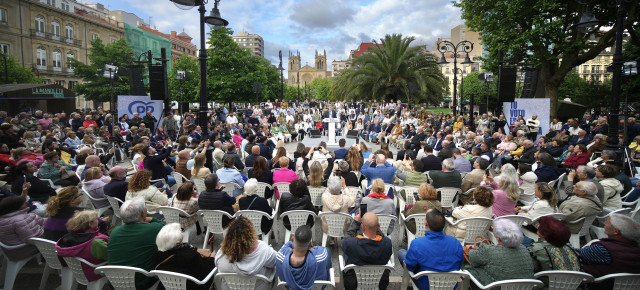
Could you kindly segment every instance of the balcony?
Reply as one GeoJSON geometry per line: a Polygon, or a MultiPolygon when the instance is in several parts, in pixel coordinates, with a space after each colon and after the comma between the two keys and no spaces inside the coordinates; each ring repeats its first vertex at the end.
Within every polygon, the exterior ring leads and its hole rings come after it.
{"type": "Polygon", "coordinates": [[[80,39],[76,39],[64,37],[64,38],[60,36],[60,35],[43,32],[38,31],[34,29],[31,29],[31,36],[59,42],[61,42],[81,47],[81,41],[80,39]]]}

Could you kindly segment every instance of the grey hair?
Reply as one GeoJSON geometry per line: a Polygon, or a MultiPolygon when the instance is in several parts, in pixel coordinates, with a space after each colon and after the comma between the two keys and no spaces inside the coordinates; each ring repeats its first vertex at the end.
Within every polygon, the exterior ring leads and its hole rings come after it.
{"type": "Polygon", "coordinates": [[[576,186],[579,185],[581,189],[585,191],[588,196],[594,196],[596,195],[598,190],[597,189],[596,185],[592,182],[583,181],[576,183],[576,186]]]}
{"type": "Polygon", "coordinates": [[[159,251],[164,252],[174,248],[180,243],[183,237],[181,227],[179,223],[171,223],[164,226],[158,233],[156,239],[156,244],[159,251]]]}
{"type": "Polygon", "coordinates": [[[523,240],[523,234],[520,228],[517,224],[512,221],[505,219],[497,219],[493,221],[493,226],[494,232],[505,246],[509,248],[514,248],[521,244],[523,240]]]}
{"type": "Polygon", "coordinates": [[[247,181],[244,186],[244,193],[245,195],[250,196],[254,195],[257,190],[257,180],[258,179],[252,178],[248,180],[247,181]]]}
{"type": "Polygon", "coordinates": [[[333,176],[329,178],[327,182],[327,188],[329,192],[333,195],[338,195],[341,193],[342,185],[341,178],[340,178],[336,176],[333,176]]]}
{"type": "Polygon", "coordinates": [[[636,241],[636,242],[640,240],[640,223],[636,222],[631,217],[624,215],[615,213],[610,215],[610,222],[613,227],[620,231],[620,233],[624,238],[632,241],[636,241]]]}
{"type": "Polygon", "coordinates": [[[146,205],[144,199],[141,197],[136,197],[136,198],[126,201],[120,206],[120,215],[123,223],[132,223],[138,221],[144,211],[146,211],[146,205]]]}
{"type": "Polygon", "coordinates": [[[586,175],[589,179],[592,179],[596,177],[596,170],[592,167],[584,165],[581,165],[577,167],[577,171],[581,173],[586,175]]]}
{"type": "Polygon", "coordinates": [[[478,141],[483,142],[484,140],[485,139],[481,136],[476,136],[475,140],[478,141]]]}
{"type": "Polygon", "coordinates": [[[603,150],[602,153],[603,154],[607,155],[609,158],[614,160],[616,159],[616,155],[615,151],[611,150],[610,150],[606,149],[608,150],[603,150]]]}
{"type": "Polygon", "coordinates": [[[454,159],[452,158],[446,158],[448,159],[444,159],[442,163],[446,168],[448,170],[454,170],[455,168],[454,159]]]}
{"type": "Polygon", "coordinates": [[[524,131],[522,130],[517,130],[517,134],[522,135],[524,135],[524,131]]]}

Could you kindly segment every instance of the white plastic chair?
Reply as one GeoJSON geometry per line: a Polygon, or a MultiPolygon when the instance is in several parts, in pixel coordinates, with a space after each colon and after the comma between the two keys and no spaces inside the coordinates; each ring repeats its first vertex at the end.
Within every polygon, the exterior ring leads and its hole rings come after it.
{"type": "Polygon", "coordinates": [[[476,243],[475,242],[475,237],[479,235],[485,235],[489,229],[492,224],[493,220],[489,218],[479,217],[474,217],[470,218],[464,218],[452,223],[449,219],[445,219],[450,226],[457,226],[462,223],[464,223],[466,228],[465,233],[465,237],[462,242],[462,246],[476,243]]]}
{"type": "Polygon", "coordinates": [[[139,169],[138,164],[135,164],[134,161],[131,161],[132,166],[134,170],[134,172],[137,172],[139,169]]]}
{"type": "MultiPolygon", "coordinates": [[[[329,280],[315,280],[311,290],[335,289],[336,289],[336,285],[334,269],[330,267],[329,272],[329,280]]],[[[277,289],[283,289],[281,290],[289,289],[286,282],[282,281],[279,280],[279,277],[275,277],[277,278],[277,289]]]]}
{"type": "Polygon", "coordinates": [[[63,290],[67,289],[71,289],[73,282],[74,282],[71,270],[67,267],[63,266],[58,257],[56,250],[56,242],[40,238],[30,238],[29,242],[37,247],[40,253],[45,259],[45,265],[41,282],[39,290],[44,290],[45,286],[51,273],[51,270],[61,270],[61,279],[62,283],[61,288],[63,290]]]}
{"type": "MultiPolygon", "coordinates": [[[[123,266],[100,266],[95,269],[95,273],[98,274],[104,275],[115,289],[116,290],[133,290],[137,289],[135,283],[135,277],[136,273],[138,273],[148,277],[153,277],[154,275],[148,272],[143,269],[135,267],[123,266]]],[[[156,289],[160,281],[158,281],[148,289],[156,289]]]]}
{"type": "Polygon", "coordinates": [[[425,222],[426,217],[424,213],[419,213],[417,214],[413,214],[406,217],[402,214],[401,217],[406,232],[407,238],[407,248],[409,248],[413,240],[417,237],[421,237],[425,236],[426,229],[425,222]],[[415,234],[410,231],[406,226],[408,220],[414,220],[416,230],[415,234]]]}
{"type": "Polygon", "coordinates": [[[234,190],[237,189],[241,189],[242,187],[236,183],[232,182],[227,182],[229,183],[220,183],[221,186],[224,186],[223,191],[227,193],[229,196],[234,197],[234,190]]]}
{"type": "Polygon", "coordinates": [[[528,217],[517,215],[506,215],[504,216],[497,217],[493,220],[505,219],[509,220],[515,223],[519,226],[522,227],[522,226],[531,224],[533,222],[528,217]]]}
{"type": "Polygon", "coordinates": [[[243,290],[248,289],[255,289],[258,281],[262,281],[270,287],[275,275],[275,270],[273,274],[270,278],[260,274],[256,274],[249,276],[243,275],[235,273],[216,273],[214,280],[216,289],[243,290]]]}
{"type": "Polygon", "coordinates": [[[110,205],[99,208],[95,207],[98,202],[102,202],[107,201],[108,203],[108,198],[95,198],[90,195],[84,188],[80,188],[83,194],[90,202],[88,203],[89,207],[98,211],[98,216],[102,216],[102,214],[112,207],[110,205]]]}
{"type": "MultiPolygon", "coordinates": [[[[283,213],[279,216],[282,221],[286,217],[288,217],[291,229],[289,230],[285,228],[284,244],[285,243],[290,240],[290,236],[296,231],[298,227],[306,225],[308,220],[309,216],[313,216],[314,222],[317,218],[317,215],[313,211],[303,210],[292,210],[283,213]]],[[[315,221],[314,224],[315,227],[315,221]]]]}
{"type": "Polygon", "coordinates": [[[278,182],[280,183],[274,183],[273,187],[274,189],[277,188],[280,196],[285,192],[290,192],[290,187],[289,189],[290,183],[282,182],[278,182]]]}
{"type": "Polygon", "coordinates": [[[417,193],[419,188],[418,186],[406,186],[402,187],[398,186],[397,188],[396,186],[396,192],[398,196],[398,204],[400,211],[404,211],[406,207],[406,206],[411,205],[415,203],[414,197],[414,193],[417,193]],[[403,199],[400,193],[402,191],[404,191],[406,197],[403,199]]]}
{"type": "Polygon", "coordinates": [[[344,257],[342,255],[338,255],[340,268],[341,281],[344,281],[344,275],[346,271],[353,270],[355,273],[357,281],[358,289],[379,289],[379,282],[383,275],[385,270],[394,271],[394,263],[392,259],[385,265],[375,265],[357,266],[353,264],[345,265],[344,257]]]}
{"type": "Polygon", "coordinates": [[[589,231],[590,228],[596,218],[596,215],[591,216],[583,217],[574,221],[565,221],[565,224],[575,224],[582,223],[582,226],[579,232],[574,234],[574,233],[571,234],[570,241],[571,245],[575,248],[580,248],[580,238],[584,236],[587,242],[591,241],[591,237],[589,231]]]}
{"type": "Polygon", "coordinates": [[[179,188],[182,184],[185,181],[189,181],[189,179],[185,177],[185,176],[180,173],[176,171],[172,171],[171,174],[174,178],[176,181],[176,188],[179,188]]]}
{"type": "Polygon", "coordinates": [[[308,188],[310,195],[312,203],[315,207],[321,207],[322,205],[322,194],[326,191],[326,187],[315,187],[309,186],[308,188]]]}
{"type": "Polygon", "coordinates": [[[87,279],[85,274],[83,270],[82,264],[85,264],[94,269],[100,266],[106,265],[107,261],[98,265],[95,265],[81,258],[77,257],[62,257],[67,264],[71,271],[76,282],[82,285],[87,286],[87,290],[101,290],[106,283],[108,278],[104,277],[97,280],[90,282],[87,279]]]}
{"type": "Polygon", "coordinates": [[[5,278],[0,280],[1,283],[4,279],[4,285],[3,289],[13,289],[14,284],[17,276],[20,270],[27,262],[33,258],[38,256],[38,253],[18,261],[13,261],[9,260],[7,256],[4,252],[6,250],[12,250],[17,249],[28,246],[28,244],[21,244],[13,246],[9,246],[4,244],[0,242],[0,255],[4,256],[4,261],[2,265],[2,269],[0,271],[0,278],[5,278]]]}
{"type": "MultiPolygon", "coordinates": [[[[157,211],[163,213],[166,223],[176,223],[180,224],[180,218],[189,218],[197,215],[197,213],[189,214],[183,210],[178,208],[166,206],[161,206],[157,208],[157,211]]],[[[192,226],[187,229],[183,229],[183,242],[188,244],[190,234],[193,230],[194,232],[196,228],[195,222],[192,226]]]]}
{"type": "Polygon", "coordinates": [[[622,273],[617,273],[615,274],[611,274],[607,275],[594,279],[594,283],[599,283],[610,279],[614,279],[613,287],[612,290],[619,290],[636,289],[640,289],[640,274],[622,273]]]}
{"type": "Polygon", "coordinates": [[[329,237],[334,237],[338,239],[338,242],[344,235],[344,226],[346,222],[353,222],[353,218],[351,215],[344,213],[324,212],[320,212],[318,216],[325,219],[328,227],[327,233],[323,233],[322,242],[322,246],[326,248],[326,244],[329,237]]]}
{"type": "Polygon", "coordinates": [[[151,274],[157,276],[162,284],[166,290],[180,290],[187,289],[187,281],[189,280],[193,282],[198,285],[202,285],[208,283],[211,279],[217,272],[217,268],[214,268],[203,280],[199,280],[189,275],[174,272],[158,270],[154,270],[150,271],[151,274]]]}
{"type": "MultiPolygon", "coordinates": [[[[468,279],[468,273],[463,271],[440,272],[428,271],[422,271],[418,273],[412,273],[408,272],[412,279],[416,280],[422,277],[427,277],[429,281],[429,289],[438,290],[450,290],[456,288],[456,284],[458,286],[457,290],[461,288],[463,283],[459,282],[462,279],[468,279]]],[[[413,289],[418,289],[417,285],[413,284],[413,289]]],[[[406,289],[406,287],[402,286],[401,289],[406,289]]],[[[403,284],[405,279],[403,275],[403,284]]]]}
{"type": "MultiPolygon", "coordinates": [[[[623,208],[610,212],[603,216],[597,216],[596,218],[599,222],[600,224],[604,224],[604,223],[610,216],[612,213],[627,215],[631,212],[631,208],[623,208]]],[[[596,239],[600,239],[605,237],[606,235],[604,232],[604,228],[599,226],[593,225],[591,225],[589,230],[591,235],[592,234],[594,235],[590,237],[595,237],[596,239]]]]}
{"type": "Polygon", "coordinates": [[[267,188],[271,190],[272,192],[272,196],[268,199],[267,199],[269,203],[272,208],[275,207],[276,202],[274,202],[275,195],[273,186],[270,185],[266,183],[261,182],[257,182],[257,188],[255,194],[261,197],[265,198],[266,190],[267,188]]]}
{"type": "Polygon", "coordinates": [[[390,215],[384,215],[380,214],[382,215],[377,215],[380,228],[381,231],[384,235],[391,236],[392,233],[396,226],[398,219],[396,216],[390,215]],[[389,232],[389,228],[393,223],[394,225],[391,232],[389,232]]]}
{"type": "Polygon", "coordinates": [[[257,234],[262,235],[262,239],[265,243],[269,244],[269,237],[274,227],[272,226],[268,233],[263,233],[261,227],[261,223],[263,216],[271,220],[275,219],[276,212],[274,212],[270,215],[261,211],[251,210],[241,210],[235,213],[236,218],[241,215],[249,219],[252,223],[257,234]]]}
{"type": "MultiPolygon", "coordinates": [[[[537,227],[539,223],[539,219],[546,216],[547,217],[551,217],[557,220],[562,221],[565,219],[565,215],[561,213],[555,213],[551,214],[548,214],[536,217],[537,218],[532,219],[530,224],[528,225],[531,225],[537,228],[537,227]]],[[[524,235],[536,241],[540,238],[537,234],[537,232],[533,232],[524,227],[521,228],[521,229],[524,235]]]]}
{"type": "Polygon", "coordinates": [[[584,282],[588,283],[593,281],[594,277],[587,273],[576,271],[553,270],[549,271],[542,271],[534,274],[534,278],[539,279],[542,277],[547,277],[549,281],[548,286],[548,290],[574,290],[578,288],[584,282]]]}
{"type": "Polygon", "coordinates": [[[233,219],[233,216],[228,213],[224,211],[216,210],[199,210],[198,213],[203,215],[202,216],[204,226],[206,226],[204,242],[203,243],[203,249],[206,249],[209,238],[209,234],[220,234],[224,235],[226,231],[223,225],[223,217],[228,217],[229,219],[233,219]]]}
{"type": "Polygon", "coordinates": [[[125,202],[117,198],[106,195],[105,196],[109,202],[114,213],[113,219],[112,222],[113,225],[117,225],[118,223],[122,222],[122,219],[120,215],[120,205],[125,202]]]}
{"type": "Polygon", "coordinates": [[[194,184],[198,193],[200,193],[206,190],[206,185],[205,187],[204,179],[195,177],[192,177],[191,180],[194,184]]]}
{"type": "Polygon", "coordinates": [[[461,192],[461,189],[457,188],[447,187],[441,187],[443,188],[438,188],[437,191],[440,195],[441,200],[441,204],[443,208],[452,208],[456,206],[458,202],[458,194],[462,193],[461,192]]]}
{"type": "Polygon", "coordinates": [[[533,279],[513,279],[498,281],[491,283],[487,285],[483,285],[472,275],[468,271],[464,271],[469,275],[471,281],[480,289],[494,289],[492,288],[511,290],[529,290],[543,287],[544,283],[541,281],[533,279]]]}

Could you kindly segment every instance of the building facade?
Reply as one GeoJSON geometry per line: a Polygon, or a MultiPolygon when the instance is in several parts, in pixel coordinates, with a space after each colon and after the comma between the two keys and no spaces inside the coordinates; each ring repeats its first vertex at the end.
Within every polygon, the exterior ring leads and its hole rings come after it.
{"type": "Polygon", "coordinates": [[[310,66],[307,64],[303,66],[301,64],[301,59],[299,50],[295,54],[290,51],[288,61],[288,75],[287,84],[292,85],[298,85],[298,75],[300,85],[309,84],[315,79],[318,78],[325,79],[331,76],[331,71],[327,71],[326,54],[326,50],[320,55],[316,49],[315,54],[315,66],[310,66]]]}
{"type": "Polygon", "coordinates": [[[264,40],[260,35],[256,34],[252,34],[245,31],[240,31],[235,35],[231,36],[234,42],[235,42],[242,48],[248,49],[254,57],[255,56],[264,57],[264,40]]]}
{"type": "Polygon", "coordinates": [[[594,58],[588,61],[581,65],[574,68],[574,71],[578,73],[584,80],[588,82],[603,83],[609,80],[612,76],[612,72],[607,69],[612,64],[613,60],[613,47],[608,47],[599,54],[594,58]]]}
{"type": "MultiPolygon", "coordinates": [[[[115,42],[124,36],[123,24],[103,16],[99,11],[71,0],[1,0],[0,5],[0,49],[17,59],[18,63],[24,67],[31,68],[37,76],[43,78],[46,84],[57,84],[70,90],[82,80],[73,75],[73,68],[68,65],[69,58],[76,59],[84,63],[88,62],[88,53],[93,39],[100,38],[105,43],[115,42]]],[[[77,99],[77,107],[83,107],[88,106],[80,95],[77,99]]]]}

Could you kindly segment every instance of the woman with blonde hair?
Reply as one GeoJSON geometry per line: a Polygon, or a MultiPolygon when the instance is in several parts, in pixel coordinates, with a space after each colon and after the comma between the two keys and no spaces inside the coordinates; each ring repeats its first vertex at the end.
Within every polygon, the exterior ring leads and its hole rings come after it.
{"type": "Polygon", "coordinates": [[[200,178],[204,178],[210,174],[212,174],[211,173],[210,169],[204,166],[206,160],[206,156],[204,152],[203,153],[197,154],[194,158],[194,165],[192,169],[191,170],[191,176],[194,177],[200,178]]]}
{"type": "MultiPolygon", "coordinates": [[[[257,234],[250,220],[245,217],[241,216],[232,221],[228,227],[220,248],[215,257],[215,263],[219,273],[235,273],[247,276],[258,275],[258,274],[270,277],[275,273],[275,265],[277,252],[270,247],[266,242],[257,239],[257,234]]],[[[255,285],[255,289],[260,290],[269,289],[271,285],[267,285],[264,281],[259,280],[255,285]]]]}
{"type": "Polygon", "coordinates": [[[308,181],[308,185],[314,187],[319,187],[326,186],[326,182],[323,177],[324,177],[324,172],[321,163],[317,161],[312,161],[311,165],[309,167],[309,174],[307,177],[308,181]]]}
{"type": "Polygon", "coordinates": [[[35,135],[33,131],[25,131],[23,135],[24,142],[23,144],[28,148],[32,150],[38,149],[42,146],[42,142],[36,138],[35,139],[35,135]]]}
{"type": "Polygon", "coordinates": [[[143,145],[145,144],[139,143],[134,146],[130,150],[133,155],[132,162],[137,165],[138,164],[143,160],[145,156],[142,154],[142,150],[145,146],[143,145]]]}
{"type": "Polygon", "coordinates": [[[95,208],[100,208],[107,207],[110,205],[108,201],[105,197],[104,188],[106,184],[110,182],[110,177],[104,177],[102,171],[97,167],[93,167],[86,170],[84,174],[83,189],[84,190],[95,199],[100,199],[97,201],[91,200],[91,201],[95,208]]]}
{"type": "MultiPolygon", "coordinates": [[[[71,219],[75,212],[81,211],[84,209],[79,205],[82,203],[84,196],[76,186],[67,186],[60,190],[56,195],[51,197],[48,201],[46,209],[47,218],[44,224],[44,233],[43,238],[54,241],[57,241],[68,232],[65,224],[71,219]]],[[[110,219],[106,217],[103,219],[97,218],[99,221],[99,225],[103,233],[107,231],[110,225],[106,222],[110,219]]]]}
{"type": "Polygon", "coordinates": [[[141,196],[145,201],[147,211],[155,213],[159,206],[166,206],[168,203],[167,191],[160,192],[158,188],[150,184],[152,174],[151,171],[143,170],[135,173],[130,179],[125,199],[130,200],[141,196]]]}
{"type": "MultiPolygon", "coordinates": [[[[492,174],[487,175],[483,175],[483,181],[479,184],[482,186],[487,186],[487,181],[491,182],[489,184],[493,189],[492,193],[495,199],[492,209],[494,217],[498,217],[506,215],[514,215],[517,202],[519,198],[519,186],[517,177],[505,176],[501,175],[497,184],[494,180],[492,174]]],[[[514,168],[509,164],[505,164],[502,169],[509,167],[514,168]]]]}
{"type": "Polygon", "coordinates": [[[557,212],[558,198],[556,192],[552,186],[545,182],[539,182],[535,184],[535,194],[536,200],[530,205],[516,208],[516,213],[527,217],[531,219],[534,219],[540,216],[555,213],[557,212]]]}
{"type": "MultiPolygon", "coordinates": [[[[97,219],[97,211],[93,210],[77,211],[67,223],[66,226],[68,233],[56,242],[56,251],[59,257],[76,257],[81,258],[95,265],[106,262],[107,258],[107,246],[109,237],[99,232],[99,223],[97,219]]],[[[95,268],[89,266],[85,264],[82,266],[85,276],[89,282],[102,278],[102,275],[94,273],[95,268]]]]}
{"type": "Polygon", "coordinates": [[[347,156],[347,160],[349,164],[350,168],[350,171],[354,171],[358,172],[360,171],[363,164],[363,158],[359,151],[357,147],[350,147],[348,151],[347,156]]]}
{"type": "MultiPolygon", "coordinates": [[[[442,207],[440,201],[437,200],[437,191],[432,185],[427,183],[420,184],[418,191],[418,198],[410,209],[406,211],[405,216],[408,216],[414,214],[425,213],[431,209],[437,209],[438,211],[442,211],[442,207]]],[[[407,228],[413,233],[415,233],[415,220],[411,220],[407,222],[407,228]]]]}
{"type": "MultiPolygon", "coordinates": [[[[492,206],[494,203],[494,197],[490,189],[482,186],[477,186],[473,192],[474,204],[468,204],[454,208],[452,212],[451,217],[447,217],[452,223],[463,218],[478,217],[492,218],[492,206]]],[[[445,234],[456,237],[459,241],[463,241],[466,234],[466,227],[465,223],[461,223],[456,226],[447,226],[445,229],[445,234]]]]}

